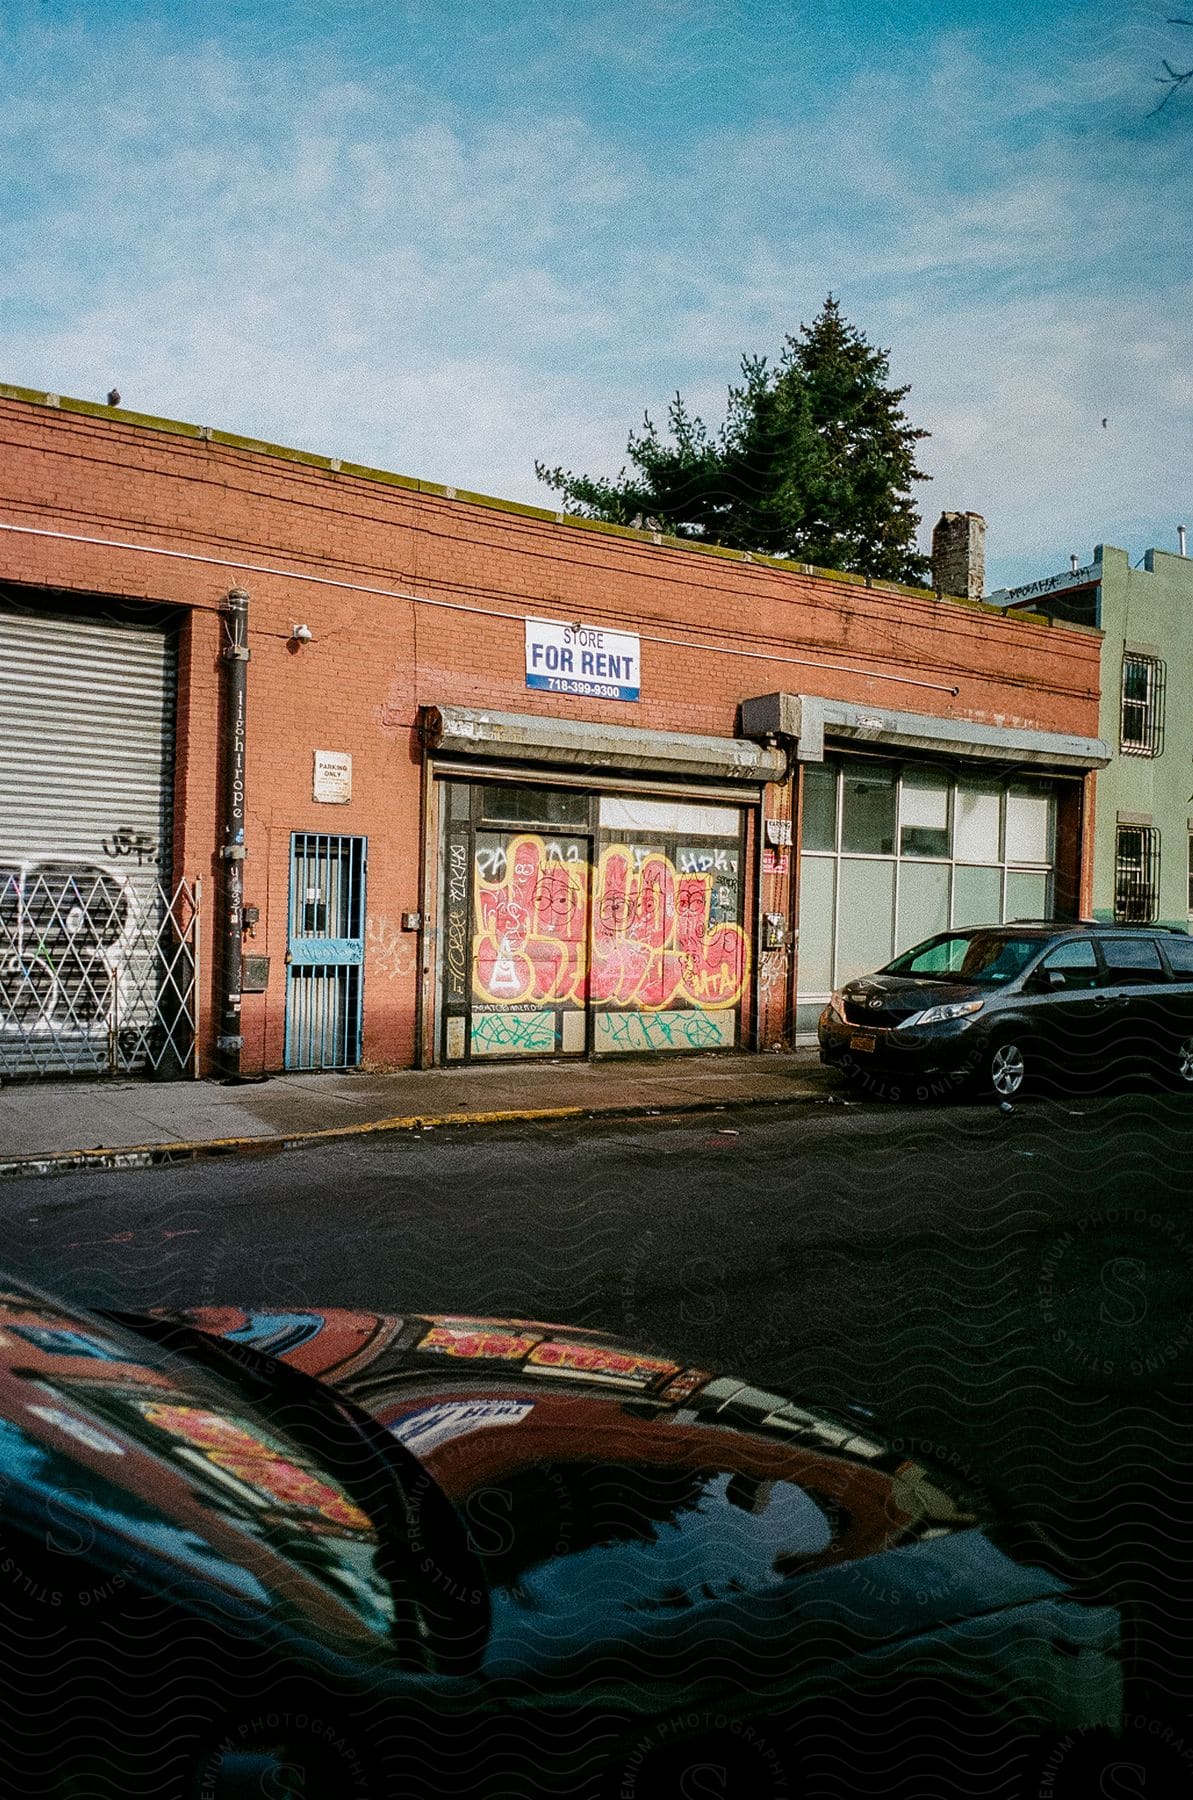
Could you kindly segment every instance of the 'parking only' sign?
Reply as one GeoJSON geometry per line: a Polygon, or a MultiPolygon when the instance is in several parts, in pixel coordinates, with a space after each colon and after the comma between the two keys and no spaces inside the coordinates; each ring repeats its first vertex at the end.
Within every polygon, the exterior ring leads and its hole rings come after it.
{"type": "Polygon", "coordinates": [[[640,637],[599,627],[526,618],[526,686],[533,689],[621,701],[638,701],[640,697],[640,637]]]}

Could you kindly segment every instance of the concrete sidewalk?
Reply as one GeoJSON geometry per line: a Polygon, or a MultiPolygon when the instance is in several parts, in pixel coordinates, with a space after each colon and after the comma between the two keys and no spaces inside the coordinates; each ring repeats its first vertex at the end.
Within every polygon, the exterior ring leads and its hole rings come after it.
{"type": "Polygon", "coordinates": [[[790,1054],[686,1057],[676,1062],[481,1066],[391,1073],[290,1074],[238,1085],[203,1082],[91,1081],[11,1084],[0,1089],[0,1176],[88,1167],[109,1168],[285,1148],[323,1139],[375,1132],[541,1119],[695,1110],[716,1106],[824,1099],[835,1087],[811,1049],[790,1054]]]}

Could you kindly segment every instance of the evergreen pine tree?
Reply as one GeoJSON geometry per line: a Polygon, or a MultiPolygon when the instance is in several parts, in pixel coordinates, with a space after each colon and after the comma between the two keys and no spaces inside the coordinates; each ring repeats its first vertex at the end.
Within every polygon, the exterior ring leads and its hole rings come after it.
{"type": "Polygon", "coordinates": [[[648,414],[626,447],[633,473],[623,467],[616,479],[592,478],[536,463],[537,475],[583,515],[623,524],[652,522],[673,535],[889,579],[921,583],[930,566],[914,545],[919,518],[911,493],[913,482],[928,479],[916,464],[916,442],[929,434],[911,425],[901,405],[910,389],[889,387],[889,353],[876,348],[845,319],[831,294],[814,322],[788,338],[773,370],[764,357],[743,357],[741,385],[730,388],[725,420],[715,434],[675,396],[668,413],[669,440],[663,440],[648,414]]]}

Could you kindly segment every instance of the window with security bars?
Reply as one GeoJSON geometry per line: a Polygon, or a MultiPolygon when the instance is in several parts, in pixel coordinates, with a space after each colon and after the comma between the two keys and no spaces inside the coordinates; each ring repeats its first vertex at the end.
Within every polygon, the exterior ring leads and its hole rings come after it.
{"type": "Polygon", "coordinates": [[[1160,658],[1128,653],[1123,659],[1121,696],[1120,749],[1123,754],[1151,757],[1159,755],[1163,746],[1165,679],[1165,665],[1160,658]]]}
{"type": "Polygon", "coordinates": [[[1152,827],[1119,825],[1116,835],[1115,893],[1115,920],[1120,923],[1147,923],[1156,919],[1160,848],[1160,833],[1152,827]]]}

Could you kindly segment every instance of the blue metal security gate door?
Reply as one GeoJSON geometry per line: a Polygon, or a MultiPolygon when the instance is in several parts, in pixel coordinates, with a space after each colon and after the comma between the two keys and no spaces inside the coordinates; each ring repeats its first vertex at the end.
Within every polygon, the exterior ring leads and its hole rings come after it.
{"type": "Polygon", "coordinates": [[[366,838],[314,833],[294,833],[291,842],[291,855],[285,1065],[287,1069],[334,1069],[357,1065],[361,1053],[363,957],[364,953],[366,838]]]}

